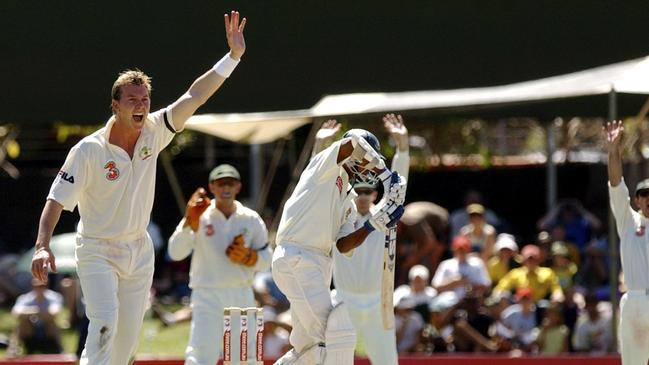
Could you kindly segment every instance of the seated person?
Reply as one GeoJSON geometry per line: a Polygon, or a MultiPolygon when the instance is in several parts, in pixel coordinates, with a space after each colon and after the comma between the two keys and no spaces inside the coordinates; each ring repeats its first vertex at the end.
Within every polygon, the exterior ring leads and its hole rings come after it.
{"type": "Polygon", "coordinates": [[[496,230],[492,225],[488,224],[484,215],[486,209],[480,204],[472,204],[467,207],[467,213],[469,217],[469,223],[460,229],[460,234],[470,238],[472,251],[477,252],[482,259],[486,263],[493,253],[494,246],[496,239],[496,230]]]}
{"type": "Polygon", "coordinates": [[[45,354],[58,353],[62,353],[61,338],[61,331],[55,321],[55,316],[62,311],[63,303],[63,299],[62,295],[47,288],[45,283],[37,279],[32,279],[32,291],[18,297],[11,313],[17,318],[18,324],[14,333],[15,338],[24,345],[25,352],[28,354],[34,354],[41,353],[45,354]]]}
{"type": "Polygon", "coordinates": [[[502,233],[497,236],[497,238],[494,249],[496,254],[487,261],[487,270],[492,281],[492,282],[496,284],[512,269],[520,266],[520,259],[517,255],[518,251],[518,246],[513,236],[506,233],[502,233]]]}
{"type": "Polygon", "coordinates": [[[536,318],[536,308],[534,304],[532,292],[530,288],[519,288],[516,292],[515,296],[517,303],[510,306],[501,313],[501,317],[496,329],[497,335],[501,338],[501,342],[507,342],[507,346],[501,345],[502,348],[519,349],[528,353],[531,349],[531,346],[535,338],[534,334],[537,323],[536,318]]]}

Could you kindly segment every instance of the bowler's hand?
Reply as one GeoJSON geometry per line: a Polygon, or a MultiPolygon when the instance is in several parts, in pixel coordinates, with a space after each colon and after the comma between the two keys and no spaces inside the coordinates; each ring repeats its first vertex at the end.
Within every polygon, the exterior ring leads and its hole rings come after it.
{"type": "Polygon", "coordinates": [[[49,248],[38,248],[34,253],[32,260],[32,265],[31,269],[33,277],[43,282],[47,282],[48,278],[48,266],[52,269],[53,273],[57,271],[55,261],[55,257],[49,248]]]}
{"type": "Polygon", "coordinates": [[[230,15],[224,13],[224,18],[227,42],[230,49],[230,56],[235,60],[239,60],[245,52],[246,46],[243,32],[247,21],[245,17],[240,21],[240,16],[238,11],[233,10],[230,15]]]}

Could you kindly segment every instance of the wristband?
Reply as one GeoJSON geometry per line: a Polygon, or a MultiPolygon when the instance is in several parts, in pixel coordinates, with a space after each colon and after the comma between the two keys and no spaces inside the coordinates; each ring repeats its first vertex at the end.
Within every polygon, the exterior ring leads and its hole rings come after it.
{"type": "Polygon", "coordinates": [[[370,233],[374,231],[376,228],[371,224],[369,219],[365,221],[364,226],[370,233]]]}
{"type": "Polygon", "coordinates": [[[222,77],[227,78],[230,76],[240,61],[241,60],[234,60],[230,55],[230,51],[226,55],[213,66],[213,70],[222,77]]]}

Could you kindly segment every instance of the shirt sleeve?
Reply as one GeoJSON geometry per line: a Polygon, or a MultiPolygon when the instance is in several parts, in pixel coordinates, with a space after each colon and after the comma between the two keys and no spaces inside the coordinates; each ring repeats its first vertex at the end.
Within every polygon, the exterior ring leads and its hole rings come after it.
{"type": "Polygon", "coordinates": [[[515,272],[513,271],[509,271],[504,277],[500,279],[500,280],[494,289],[495,294],[500,294],[506,291],[511,289],[513,287],[514,277],[515,272]]]}
{"type": "Polygon", "coordinates": [[[587,345],[587,334],[585,330],[585,321],[579,321],[576,327],[575,332],[572,339],[573,347],[577,350],[588,350],[587,345]]]}
{"type": "Polygon", "coordinates": [[[82,148],[82,145],[78,144],[73,147],[68,154],[64,163],[57,175],[50,189],[47,199],[56,201],[62,205],[65,210],[73,211],[80,199],[82,193],[86,187],[88,176],[88,159],[85,152],[82,148]]]}
{"type": "Polygon", "coordinates": [[[170,258],[175,261],[180,261],[190,255],[193,250],[195,243],[196,235],[189,226],[184,227],[185,219],[182,219],[176,228],[169,240],[168,247],[168,253],[170,258]]]}
{"type": "Polygon", "coordinates": [[[251,244],[251,247],[257,251],[258,259],[253,269],[256,271],[265,271],[270,268],[272,253],[269,242],[267,229],[262,219],[259,215],[255,215],[252,219],[252,224],[254,232],[251,244]]]}
{"type": "Polygon", "coordinates": [[[478,278],[477,276],[476,281],[479,285],[490,286],[491,284],[491,279],[484,264],[482,260],[478,258],[476,266],[476,271],[478,278]]]}
{"type": "Polygon", "coordinates": [[[338,174],[339,172],[340,165],[337,160],[340,147],[340,141],[336,141],[329,147],[314,156],[309,163],[303,174],[307,173],[316,176],[318,181],[324,181],[338,174]]]}
{"type": "Polygon", "coordinates": [[[156,152],[159,152],[165,148],[171,141],[176,134],[181,131],[176,131],[173,124],[171,113],[167,107],[150,114],[149,118],[153,125],[155,137],[155,144],[156,152]]]}
{"type": "Polygon", "coordinates": [[[443,285],[446,280],[446,264],[445,262],[441,262],[436,271],[431,282],[431,285],[435,288],[439,286],[443,285]]]}
{"type": "Polygon", "coordinates": [[[402,152],[397,149],[397,151],[393,157],[392,166],[391,164],[392,171],[395,171],[407,179],[408,179],[410,160],[409,151],[402,152]]]}
{"type": "MultiPolygon", "coordinates": [[[[341,227],[334,243],[334,249],[338,250],[337,249],[336,242],[340,239],[347,236],[356,231],[356,221],[358,216],[356,206],[349,199],[345,204],[345,213],[341,227]]],[[[350,258],[353,256],[354,248],[346,253],[340,253],[345,257],[350,258]]]]}
{"type": "Polygon", "coordinates": [[[624,232],[624,228],[626,224],[632,217],[632,210],[630,203],[629,192],[624,180],[624,179],[615,187],[611,186],[609,181],[608,185],[610,204],[613,214],[615,218],[618,235],[622,236],[624,232]]]}

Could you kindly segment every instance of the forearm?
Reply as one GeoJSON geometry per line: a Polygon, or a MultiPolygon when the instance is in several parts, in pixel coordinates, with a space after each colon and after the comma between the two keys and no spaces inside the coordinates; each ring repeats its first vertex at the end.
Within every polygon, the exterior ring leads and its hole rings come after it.
{"type": "Polygon", "coordinates": [[[185,258],[192,252],[195,240],[195,233],[188,227],[184,224],[185,220],[184,218],[179,224],[175,231],[169,239],[168,252],[170,258],[175,261],[183,260],[185,258]]]}
{"type": "Polygon", "coordinates": [[[340,252],[344,254],[361,245],[370,233],[367,228],[361,226],[361,228],[350,234],[346,236],[339,239],[336,243],[337,248],[340,252]]]}
{"type": "Polygon", "coordinates": [[[172,104],[170,108],[172,112],[172,118],[175,129],[178,131],[183,129],[186,121],[195,113],[197,109],[205,103],[221,86],[224,82],[226,78],[216,72],[212,69],[210,69],[195,80],[188,90],[177,101],[172,104]]]}
{"type": "Polygon", "coordinates": [[[611,186],[617,186],[620,184],[622,177],[622,167],[621,150],[618,148],[611,148],[608,152],[608,176],[611,186]]]}
{"type": "Polygon", "coordinates": [[[36,250],[43,249],[49,249],[49,245],[54,229],[60,218],[63,207],[62,205],[55,201],[50,199],[46,203],[42,212],[39,223],[38,235],[36,242],[36,250]]]}
{"type": "Polygon", "coordinates": [[[264,248],[257,250],[257,255],[258,259],[253,268],[256,271],[264,271],[270,268],[272,256],[272,252],[269,244],[266,244],[264,248]]]}

